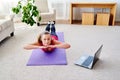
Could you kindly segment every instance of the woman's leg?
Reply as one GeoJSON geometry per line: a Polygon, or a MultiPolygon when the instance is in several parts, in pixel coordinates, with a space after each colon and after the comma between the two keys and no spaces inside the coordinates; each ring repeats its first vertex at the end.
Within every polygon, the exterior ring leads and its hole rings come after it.
{"type": "Polygon", "coordinates": [[[51,24],[51,35],[53,35],[57,36],[55,26],[55,25],[53,21],[51,24]]]}
{"type": "Polygon", "coordinates": [[[50,21],[49,21],[45,29],[45,31],[51,32],[50,31],[50,21]]]}

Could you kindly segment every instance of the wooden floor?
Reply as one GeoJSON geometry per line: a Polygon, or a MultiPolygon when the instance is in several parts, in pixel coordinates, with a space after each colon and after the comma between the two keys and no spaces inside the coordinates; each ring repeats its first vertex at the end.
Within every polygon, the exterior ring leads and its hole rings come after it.
{"type": "Polygon", "coordinates": [[[116,25],[120,26],[120,22],[115,22],[115,26],[116,25]]]}

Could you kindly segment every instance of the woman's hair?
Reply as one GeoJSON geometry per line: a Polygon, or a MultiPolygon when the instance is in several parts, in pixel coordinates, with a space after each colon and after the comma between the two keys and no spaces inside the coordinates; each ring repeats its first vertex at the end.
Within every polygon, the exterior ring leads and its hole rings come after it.
{"type": "Polygon", "coordinates": [[[50,34],[50,32],[46,31],[42,32],[38,37],[38,42],[41,43],[42,42],[41,39],[43,35],[50,34]]]}

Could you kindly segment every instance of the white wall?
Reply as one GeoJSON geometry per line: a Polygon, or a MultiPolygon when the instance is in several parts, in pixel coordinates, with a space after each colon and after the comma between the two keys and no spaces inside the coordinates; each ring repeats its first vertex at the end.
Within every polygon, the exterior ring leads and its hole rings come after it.
{"type": "Polygon", "coordinates": [[[16,5],[19,0],[0,0],[0,14],[9,14],[13,11],[11,11],[12,7],[16,5]]]}
{"type": "Polygon", "coordinates": [[[120,0],[116,0],[117,4],[116,17],[116,21],[120,21],[120,0]]]}
{"type": "MultiPolygon", "coordinates": [[[[53,6],[56,10],[57,14],[57,19],[69,19],[70,11],[70,3],[73,2],[116,2],[117,4],[116,17],[116,21],[120,21],[120,0],[83,0],[85,1],[81,0],[49,0],[49,1],[53,6]]],[[[74,10],[73,20],[74,19],[78,20],[81,19],[81,12],[88,11],[90,11],[91,12],[95,10],[93,8],[87,9],[83,8],[85,9],[77,8],[75,9],[74,10]]]]}
{"type": "MultiPolygon", "coordinates": [[[[48,0],[49,4],[50,4],[56,9],[57,15],[57,19],[69,19],[70,11],[70,3],[73,2],[116,2],[117,4],[116,17],[116,21],[120,21],[120,0],[48,0]]],[[[11,12],[11,8],[16,5],[19,0],[0,0],[0,14],[10,14],[11,12]]],[[[79,20],[80,18],[81,20],[81,12],[86,11],[94,11],[94,9],[85,9],[78,8],[74,9],[74,14],[73,19],[79,20]]]]}

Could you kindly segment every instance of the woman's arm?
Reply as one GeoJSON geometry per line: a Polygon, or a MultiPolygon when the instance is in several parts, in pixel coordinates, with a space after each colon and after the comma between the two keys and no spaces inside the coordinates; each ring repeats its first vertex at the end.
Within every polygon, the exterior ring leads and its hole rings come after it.
{"type": "Polygon", "coordinates": [[[47,48],[45,46],[41,46],[39,43],[35,42],[36,43],[29,44],[25,46],[24,45],[24,49],[28,50],[40,48],[47,48]]]}
{"type": "Polygon", "coordinates": [[[70,48],[70,44],[63,42],[57,41],[59,40],[55,40],[53,41],[55,45],[51,45],[48,47],[58,48],[62,48],[66,49],[70,48]]]}

